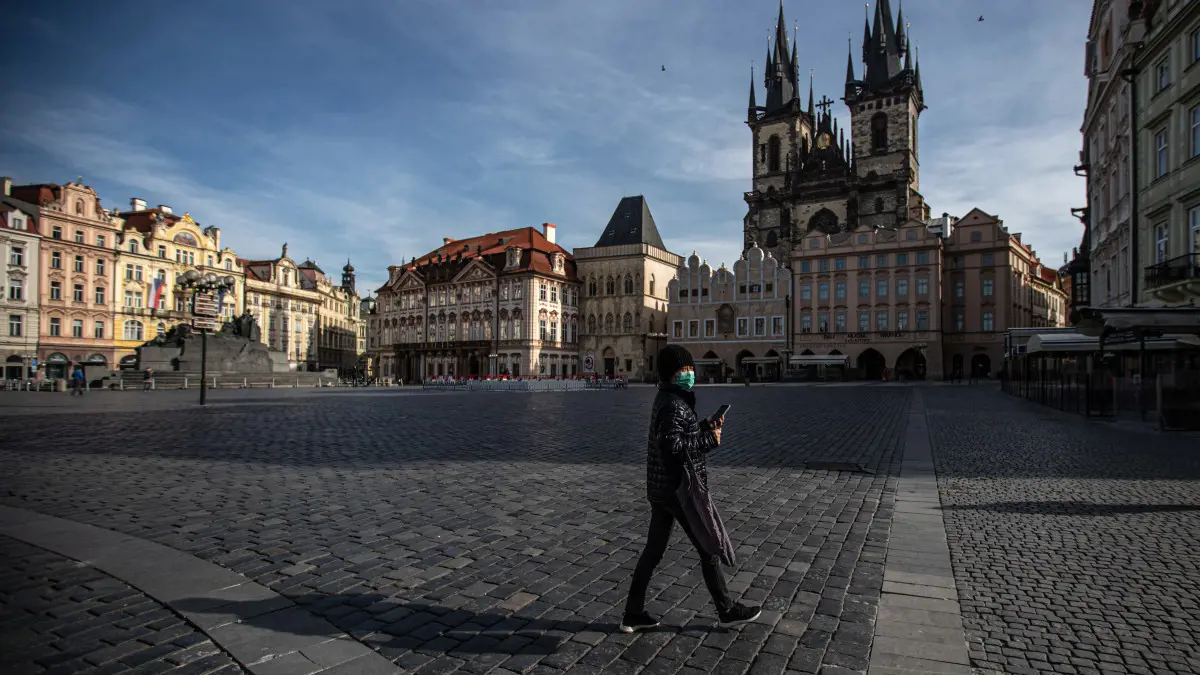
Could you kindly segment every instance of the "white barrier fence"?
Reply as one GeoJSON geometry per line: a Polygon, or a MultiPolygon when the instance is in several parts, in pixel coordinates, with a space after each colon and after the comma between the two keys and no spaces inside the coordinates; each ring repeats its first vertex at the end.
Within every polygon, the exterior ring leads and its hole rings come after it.
{"type": "Polygon", "coordinates": [[[478,380],[456,381],[431,381],[423,384],[423,389],[428,390],[457,391],[543,392],[548,391],[581,391],[619,388],[615,381],[603,382],[594,382],[583,380],[548,380],[478,380]]]}

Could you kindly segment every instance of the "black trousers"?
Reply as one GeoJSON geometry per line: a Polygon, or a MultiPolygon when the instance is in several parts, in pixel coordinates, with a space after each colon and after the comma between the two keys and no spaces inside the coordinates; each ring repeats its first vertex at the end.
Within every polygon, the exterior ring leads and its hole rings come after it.
{"type": "Polygon", "coordinates": [[[700,548],[678,505],[651,502],[651,518],[646,545],[635,568],[625,610],[626,615],[645,611],[645,600],[648,587],[654,571],[661,560],[669,544],[674,524],[677,520],[700,556],[703,575],[706,585],[719,612],[726,612],[732,605],[718,555],[708,556],[700,548]]]}

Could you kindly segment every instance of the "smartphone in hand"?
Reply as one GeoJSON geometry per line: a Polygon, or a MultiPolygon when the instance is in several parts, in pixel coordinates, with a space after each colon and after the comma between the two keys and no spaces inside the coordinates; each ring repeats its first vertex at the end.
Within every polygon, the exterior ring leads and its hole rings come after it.
{"type": "Polygon", "coordinates": [[[731,404],[723,404],[716,411],[711,418],[713,420],[722,420],[731,408],[731,404]]]}

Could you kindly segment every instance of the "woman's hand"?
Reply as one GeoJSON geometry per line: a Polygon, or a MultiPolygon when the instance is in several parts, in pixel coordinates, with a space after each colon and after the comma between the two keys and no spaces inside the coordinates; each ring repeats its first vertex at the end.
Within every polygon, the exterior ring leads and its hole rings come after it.
{"type": "Polygon", "coordinates": [[[719,446],[721,442],[722,431],[719,425],[715,426],[711,429],[711,432],[715,438],[716,444],[719,446]]]}

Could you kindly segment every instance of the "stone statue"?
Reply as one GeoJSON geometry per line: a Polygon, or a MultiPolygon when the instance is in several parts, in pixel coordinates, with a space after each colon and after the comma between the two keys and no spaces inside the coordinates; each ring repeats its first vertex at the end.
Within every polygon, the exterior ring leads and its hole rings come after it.
{"type": "Polygon", "coordinates": [[[282,247],[281,259],[282,258],[286,258],[287,254],[288,244],[285,242],[282,247]]]}

